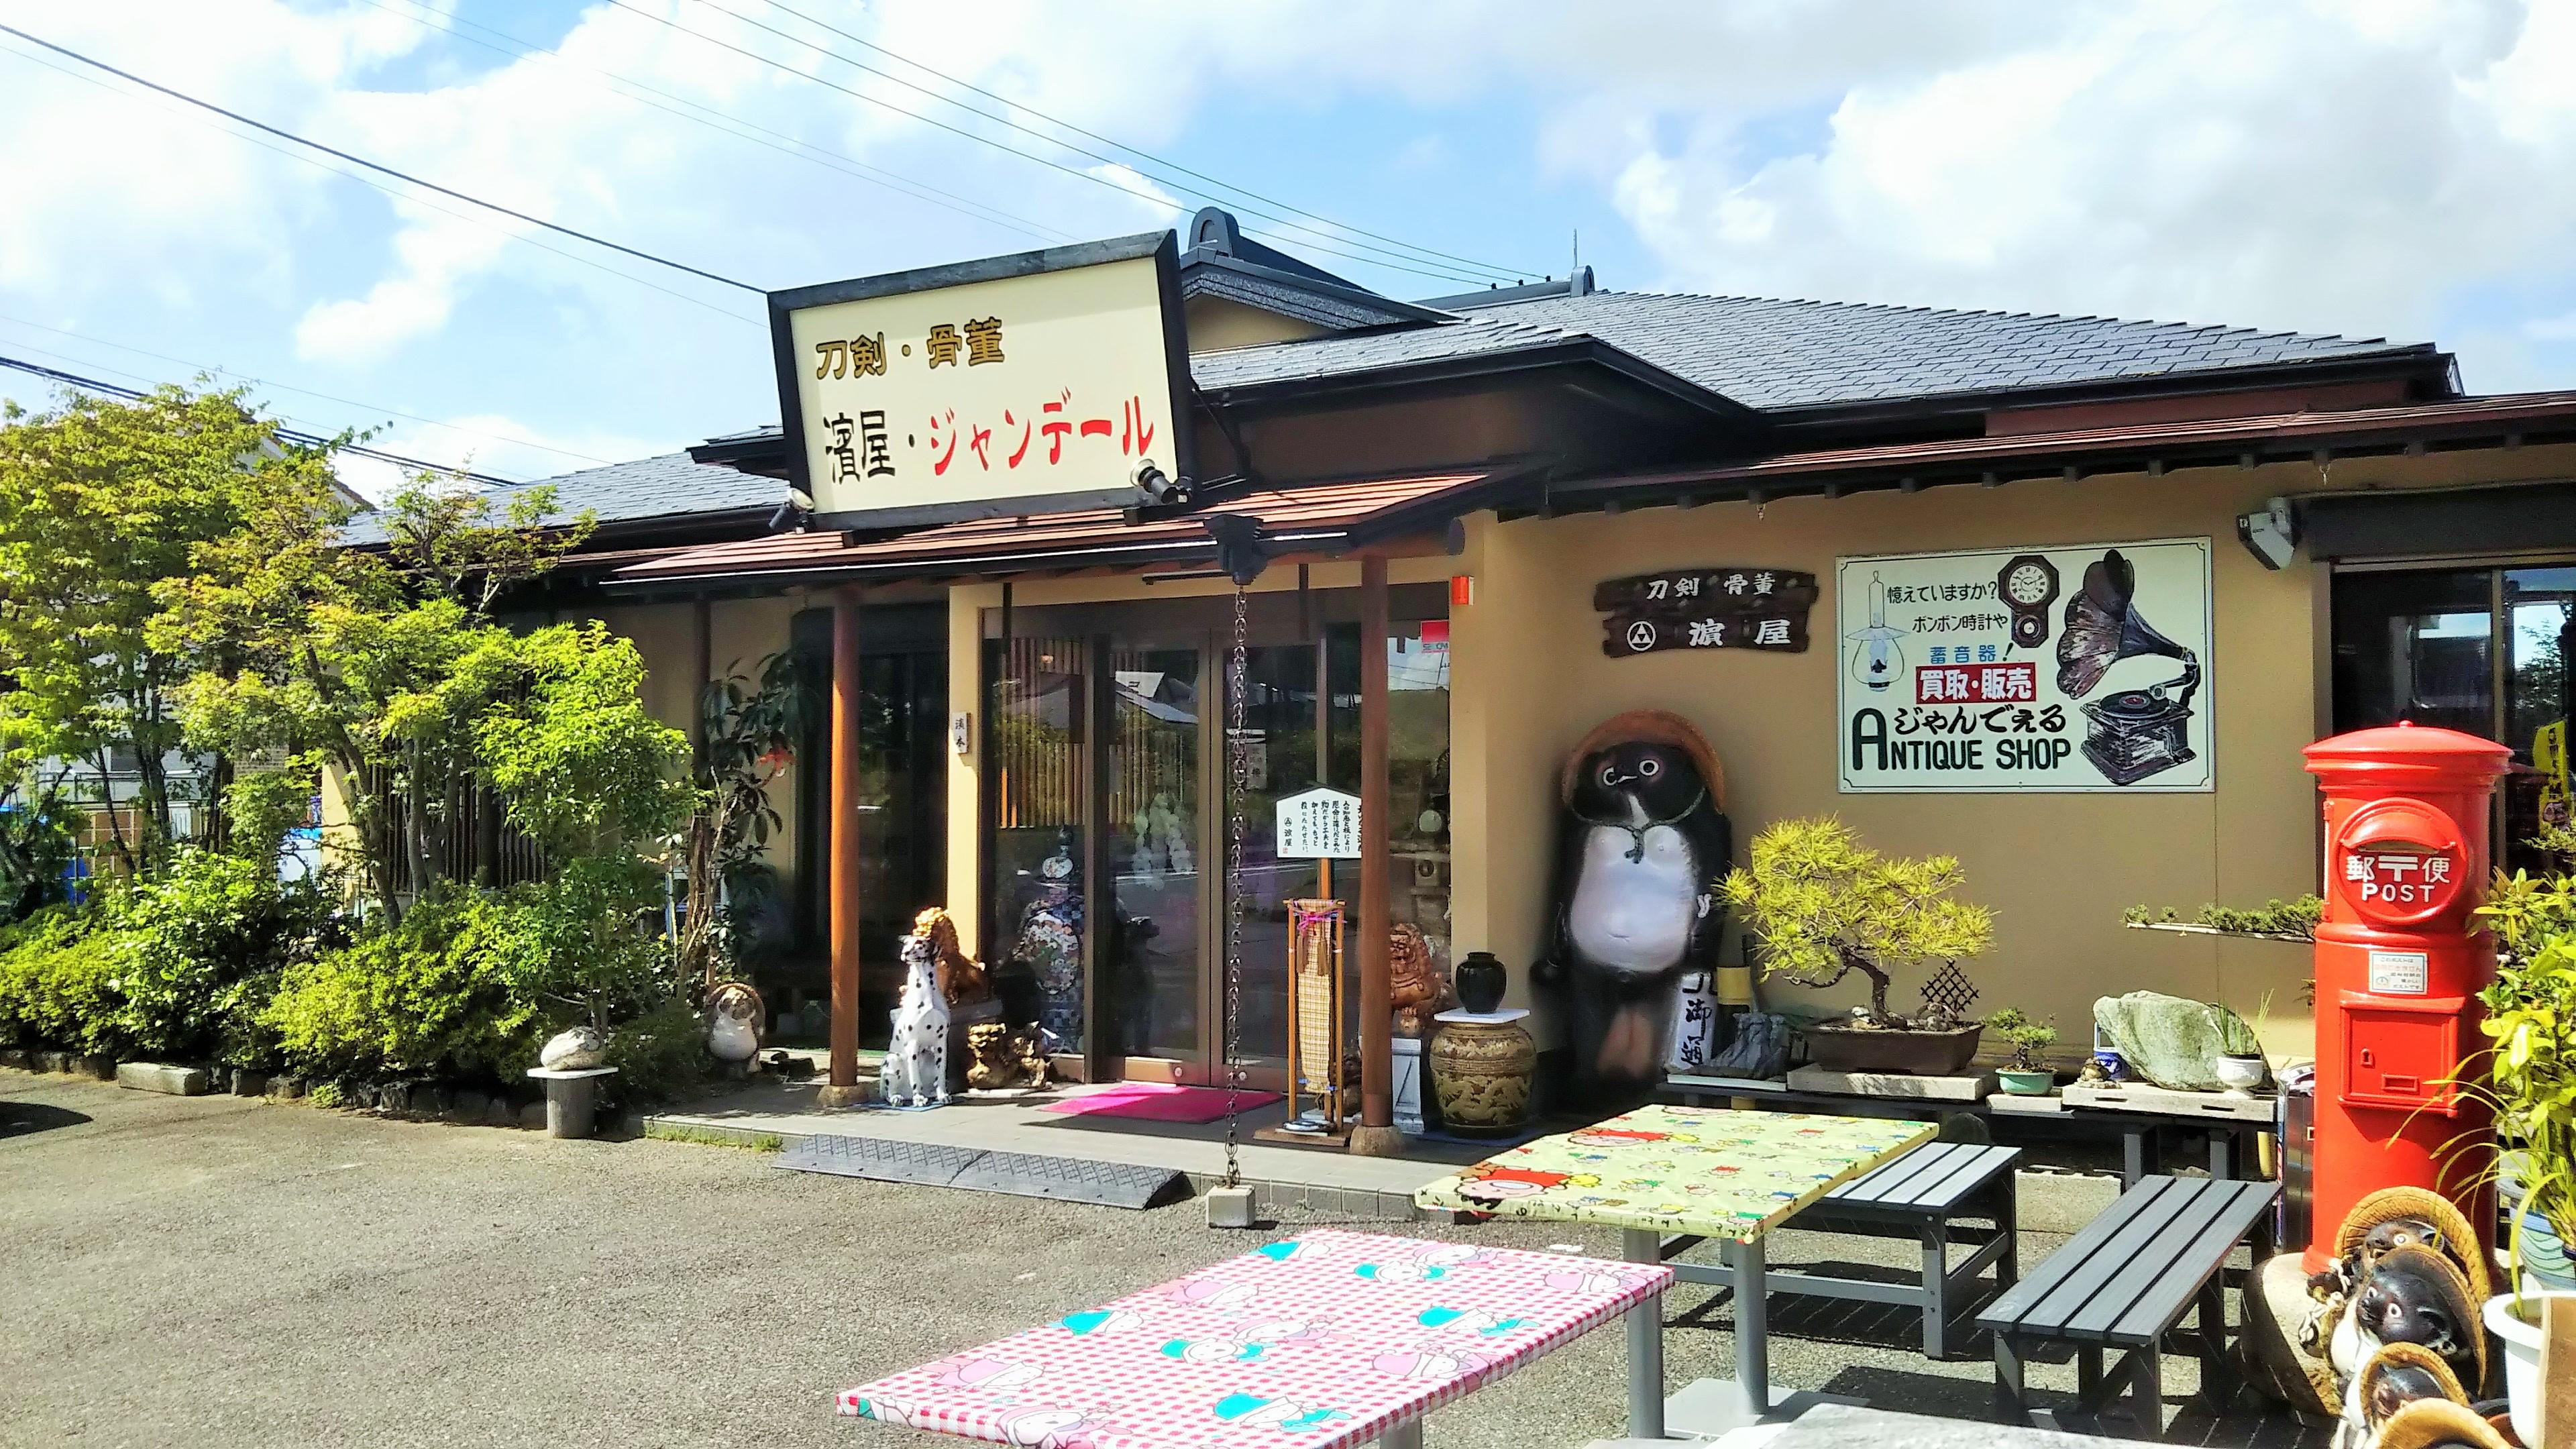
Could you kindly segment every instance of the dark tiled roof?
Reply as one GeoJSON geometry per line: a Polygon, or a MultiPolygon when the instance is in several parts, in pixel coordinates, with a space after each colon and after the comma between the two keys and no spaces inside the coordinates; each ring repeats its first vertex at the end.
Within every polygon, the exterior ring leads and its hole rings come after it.
{"type": "MultiPolygon", "coordinates": [[[[588,509],[602,525],[641,520],[669,520],[754,509],[773,509],[784,497],[784,484],[775,479],[748,474],[733,469],[696,463],[683,453],[603,466],[506,488],[493,488],[482,495],[500,509],[521,489],[546,484],[557,489],[555,517],[566,522],[588,509]]],[[[382,514],[354,518],[344,530],[344,540],[355,545],[379,542],[384,538],[382,514]]]]}
{"type": "Polygon", "coordinates": [[[1191,356],[1191,372],[1200,387],[1213,390],[1352,374],[1416,364],[1486,356],[1559,345],[1582,334],[1531,322],[1478,318],[1204,352],[1191,356]]]}
{"type": "Polygon", "coordinates": [[[1655,293],[1592,292],[1478,306],[1473,295],[1442,300],[1442,306],[1499,322],[1592,335],[1641,359],[1748,406],[1773,410],[2115,382],[2246,367],[2435,351],[2429,344],[2113,319],[1655,293]]]}

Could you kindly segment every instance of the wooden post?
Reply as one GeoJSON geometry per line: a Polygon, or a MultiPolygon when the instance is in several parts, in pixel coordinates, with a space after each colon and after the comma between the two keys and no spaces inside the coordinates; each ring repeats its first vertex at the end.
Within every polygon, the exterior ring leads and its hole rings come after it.
{"type": "Polygon", "coordinates": [[[863,1100],[857,1070],[859,993],[860,871],[859,815],[861,674],[861,617],[857,592],[846,587],[833,594],[830,817],[827,826],[829,846],[830,1048],[829,1084],[819,1095],[821,1106],[849,1106],[863,1100]]]}
{"type": "Polygon", "coordinates": [[[1358,939],[1360,970],[1361,1120],[1350,1139],[1349,1150],[1360,1155],[1389,1156],[1401,1153],[1404,1139],[1393,1125],[1391,986],[1389,953],[1391,918],[1388,664],[1388,569],[1384,557],[1362,558],[1362,616],[1360,632],[1361,843],[1358,939]]]}

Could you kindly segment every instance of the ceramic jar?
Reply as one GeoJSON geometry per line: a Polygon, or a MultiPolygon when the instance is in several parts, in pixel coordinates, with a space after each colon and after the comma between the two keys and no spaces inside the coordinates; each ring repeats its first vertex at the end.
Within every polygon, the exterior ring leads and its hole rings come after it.
{"type": "Polygon", "coordinates": [[[1453,970],[1453,982],[1462,1009],[1479,1014],[1490,1014],[1499,1007],[1507,986],[1507,967],[1488,951],[1470,952],[1453,970]]]}
{"type": "Polygon", "coordinates": [[[1461,1136],[1507,1136],[1521,1130],[1528,1120],[1537,1049],[1534,1040],[1516,1019],[1496,1021],[1457,1020],[1463,1013],[1445,1013],[1425,1051],[1434,1091],[1445,1129],[1461,1136]]]}

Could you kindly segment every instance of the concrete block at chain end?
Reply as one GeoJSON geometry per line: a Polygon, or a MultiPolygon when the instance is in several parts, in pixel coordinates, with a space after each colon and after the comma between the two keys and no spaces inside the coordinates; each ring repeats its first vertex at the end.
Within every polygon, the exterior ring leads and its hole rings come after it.
{"type": "Polygon", "coordinates": [[[1214,1228],[1248,1229],[1255,1226],[1254,1190],[1248,1185],[1231,1187],[1217,1186],[1209,1188],[1205,1196],[1209,1227],[1214,1228]]]}
{"type": "Polygon", "coordinates": [[[210,1076],[205,1069],[164,1064],[128,1062],[118,1065],[115,1074],[116,1083],[125,1088],[183,1096],[204,1095],[210,1090],[210,1076]]]}

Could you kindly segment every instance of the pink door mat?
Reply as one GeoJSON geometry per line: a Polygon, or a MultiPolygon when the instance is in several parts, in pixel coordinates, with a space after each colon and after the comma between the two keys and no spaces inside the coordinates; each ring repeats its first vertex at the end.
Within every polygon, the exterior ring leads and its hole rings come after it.
{"type": "MultiPolygon", "coordinates": [[[[1227,1089],[1155,1083],[1133,1082],[1051,1103],[1039,1110],[1062,1115],[1091,1115],[1184,1124],[1207,1124],[1227,1115],[1229,1094],[1227,1089]]],[[[1248,1113],[1282,1100],[1280,1093],[1243,1090],[1232,1093],[1235,1109],[1248,1113]]]]}

